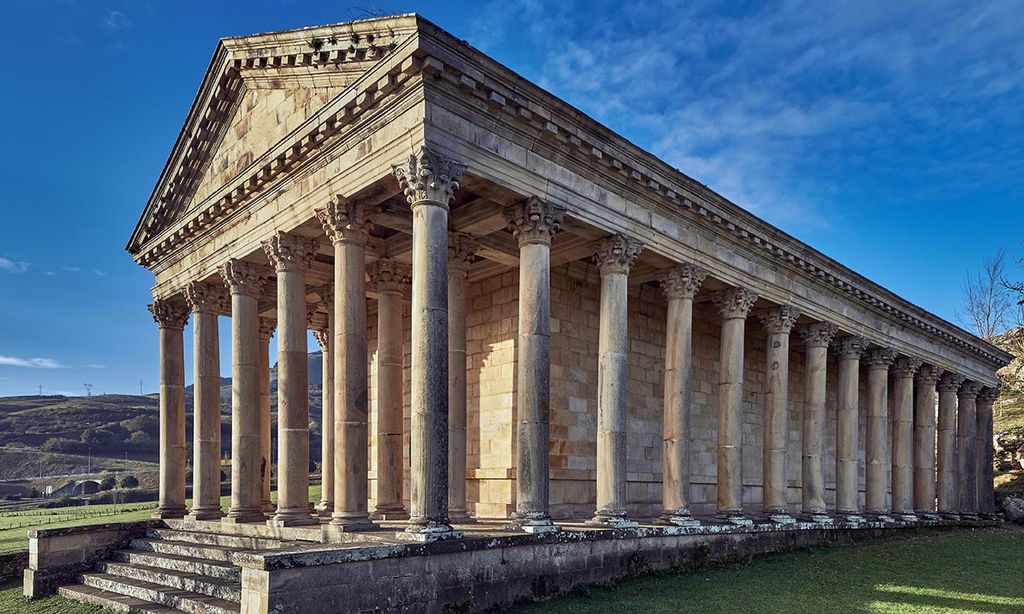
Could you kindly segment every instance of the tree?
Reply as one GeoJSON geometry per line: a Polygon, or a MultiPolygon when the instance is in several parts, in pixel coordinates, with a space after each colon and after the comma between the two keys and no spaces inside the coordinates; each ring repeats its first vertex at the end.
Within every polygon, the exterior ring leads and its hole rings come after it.
{"type": "Polygon", "coordinates": [[[963,289],[964,308],[962,312],[957,313],[958,320],[966,327],[974,331],[980,338],[989,339],[1005,332],[1011,327],[1011,319],[1017,310],[1014,292],[1007,284],[1005,274],[1005,252],[1001,248],[994,256],[985,260],[981,271],[975,274],[969,274],[964,278],[963,289]]]}
{"type": "Polygon", "coordinates": [[[107,491],[113,489],[116,485],[116,478],[112,475],[108,475],[102,479],[99,486],[99,490],[103,491],[107,491]]]}
{"type": "Polygon", "coordinates": [[[138,488],[139,482],[137,478],[133,475],[128,474],[121,478],[120,486],[123,488],[128,489],[138,488]]]}

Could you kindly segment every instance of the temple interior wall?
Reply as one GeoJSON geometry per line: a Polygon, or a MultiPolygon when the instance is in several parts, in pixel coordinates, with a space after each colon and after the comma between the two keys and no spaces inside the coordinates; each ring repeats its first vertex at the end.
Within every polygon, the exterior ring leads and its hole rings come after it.
{"type": "MultiPolygon", "coordinates": [[[[499,275],[467,283],[467,495],[469,513],[481,517],[506,517],[515,510],[516,343],[518,304],[518,271],[514,268],[499,275]]],[[[595,267],[561,266],[551,270],[551,389],[550,486],[552,515],[557,518],[590,517],[595,507],[597,372],[600,279],[595,267]]],[[[627,492],[631,516],[654,517],[661,511],[663,382],[666,301],[658,287],[646,284],[632,287],[627,310],[630,346],[628,392],[629,412],[627,492]]],[[[716,453],[720,317],[705,293],[695,301],[693,325],[693,402],[690,420],[690,505],[694,513],[713,513],[716,508],[716,453]]],[[[759,511],[761,502],[763,417],[766,388],[766,333],[755,316],[747,318],[745,345],[743,415],[743,502],[751,512],[759,511]]],[[[800,510],[801,458],[801,427],[804,392],[804,352],[797,325],[790,338],[788,500],[794,513],[800,510]]],[[[833,508],[835,501],[836,397],[838,373],[837,357],[830,351],[827,383],[826,504],[833,508]]],[[[368,332],[370,396],[370,510],[374,505],[376,470],[376,301],[370,301],[368,332]]],[[[408,505],[410,467],[409,434],[410,323],[407,303],[404,308],[405,368],[405,498],[408,505]]],[[[865,427],[867,408],[867,368],[860,368],[859,447],[859,490],[863,505],[865,427]]]]}

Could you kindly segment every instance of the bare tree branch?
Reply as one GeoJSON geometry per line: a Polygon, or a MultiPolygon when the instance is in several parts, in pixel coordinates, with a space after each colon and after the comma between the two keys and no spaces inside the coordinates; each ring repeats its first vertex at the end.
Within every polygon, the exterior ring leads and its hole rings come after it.
{"type": "Polygon", "coordinates": [[[964,302],[964,310],[956,315],[962,324],[971,329],[980,337],[988,339],[1005,332],[1011,328],[1011,319],[1015,319],[1017,307],[1013,291],[1006,282],[1005,269],[1005,251],[1001,249],[993,256],[984,261],[982,271],[974,275],[969,274],[965,277],[962,289],[964,302]]]}

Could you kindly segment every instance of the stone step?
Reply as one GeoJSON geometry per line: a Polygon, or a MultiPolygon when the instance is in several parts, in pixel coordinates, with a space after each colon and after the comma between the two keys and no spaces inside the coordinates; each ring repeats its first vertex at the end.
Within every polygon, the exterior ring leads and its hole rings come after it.
{"type": "Polygon", "coordinates": [[[161,605],[191,614],[239,614],[240,604],[208,596],[171,588],[150,582],[96,572],[84,574],[79,578],[81,583],[88,587],[161,605]]]}
{"type": "Polygon", "coordinates": [[[81,584],[58,587],[58,594],[63,597],[81,603],[95,605],[110,611],[128,614],[181,614],[178,610],[162,605],[127,595],[120,594],[81,584]]]}
{"type": "Polygon", "coordinates": [[[101,562],[96,565],[96,570],[108,575],[132,579],[199,594],[206,595],[227,601],[241,602],[241,585],[239,581],[212,578],[197,574],[170,570],[154,567],[116,562],[101,562]]]}
{"type": "Polygon", "coordinates": [[[182,557],[230,563],[232,555],[245,550],[239,548],[221,547],[223,546],[194,544],[178,541],[167,541],[149,538],[138,538],[130,541],[129,545],[132,550],[174,555],[182,557]]]}
{"type": "Polygon", "coordinates": [[[241,572],[240,568],[225,562],[153,552],[133,550],[123,550],[115,552],[112,556],[113,561],[196,574],[208,577],[241,582],[241,572]]]}
{"type": "Polygon", "coordinates": [[[147,537],[169,541],[175,541],[206,545],[211,545],[241,549],[258,550],[277,549],[282,547],[285,543],[278,539],[195,531],[180,531],[172,529],[153,528],[146,531],[147,537]]]}

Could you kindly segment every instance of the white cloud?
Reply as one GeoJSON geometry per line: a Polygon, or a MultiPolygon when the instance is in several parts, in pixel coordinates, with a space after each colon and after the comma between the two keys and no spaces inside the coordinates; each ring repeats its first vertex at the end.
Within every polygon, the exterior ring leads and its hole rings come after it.
{"type": "Polygon", "coordinates": [[[0,271],[4,271],[12,273],[24,273],[29,269],[30,264],[26,262],[17,261],[2,257],[0,257],[0,271]]]}
{"type": "Polygon", "coordinates": [[[62,364],[56,360],[51,358],[24,358],[0,355],[0,366],[9,366],[30,368],[51,369],[58,369],[67,368],[67,366],[62,364]]]}
{"type": "Polygon", "coordinates": [[[108,29],[115,31],[130,28],[133,24],[125,13],[115,10],[107,10],[103,23],[108,29]]]}
{"type": "Polygon", "coordinates": [[[95,369],[106,369],[105,365],[99,364],[86,364],[85,366],[86,368],[95,369]]]}

